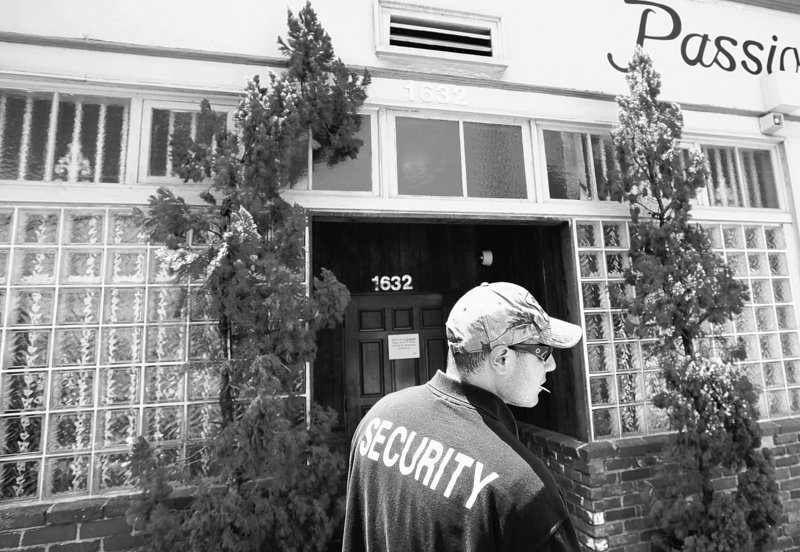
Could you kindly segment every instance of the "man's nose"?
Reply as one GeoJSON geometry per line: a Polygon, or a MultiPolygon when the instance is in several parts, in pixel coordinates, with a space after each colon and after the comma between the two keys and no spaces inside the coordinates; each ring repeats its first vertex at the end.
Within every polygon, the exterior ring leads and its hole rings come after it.
{"type": "Polygon", "coordinates": [[[546,372],[550,372],[552,371],[556,368],[556,364],[553,356],[551,355],[545,363],[545,368],[546,372]]]}

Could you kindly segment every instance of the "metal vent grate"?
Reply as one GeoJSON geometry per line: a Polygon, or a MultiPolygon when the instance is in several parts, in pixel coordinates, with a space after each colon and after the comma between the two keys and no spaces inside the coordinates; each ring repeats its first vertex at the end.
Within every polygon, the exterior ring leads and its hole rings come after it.
{"type": "Polygon", "coordinates": [[[392,15],[390,21],[390,45],[400,46],[425,50],[429,50],[490,57],[492,56],[492,37],[490,29],[450,23],[428,21],[400,16],[392,15]]]}

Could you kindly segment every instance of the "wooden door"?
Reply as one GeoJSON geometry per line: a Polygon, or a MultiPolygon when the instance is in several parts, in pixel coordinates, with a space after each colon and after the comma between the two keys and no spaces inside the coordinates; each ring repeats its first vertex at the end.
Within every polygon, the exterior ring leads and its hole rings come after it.
{"type": "Polygon", "coordinates": [[[378,400],[388,393],[427,382],[438,370],[446,368],[445,313],[442,294],[392,294],[375,294],[353,295],[345,315],[345,415],[347,435],[352,436],[359,421],[378,400]],[[418,357],[414,352],[418,344],[418,357]]]}

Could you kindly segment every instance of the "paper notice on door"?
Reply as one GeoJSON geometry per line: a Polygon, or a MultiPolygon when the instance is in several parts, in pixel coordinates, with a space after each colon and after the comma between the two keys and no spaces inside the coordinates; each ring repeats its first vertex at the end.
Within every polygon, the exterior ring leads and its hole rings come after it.
{"type": "Polygon", "coordinates": [[[419,334],[395,334],[388,336],[389,360],[420,358],[419,334]]]}

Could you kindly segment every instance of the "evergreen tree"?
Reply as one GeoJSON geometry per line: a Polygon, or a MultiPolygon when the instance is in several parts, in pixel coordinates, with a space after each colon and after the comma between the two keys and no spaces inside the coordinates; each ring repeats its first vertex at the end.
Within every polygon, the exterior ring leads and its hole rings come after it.
{"type": "Polygon", "coordinates": [[[133,525],[151,529],[155,550],[323,550],[341,516],[340,484],[345,459],[329,450],[325,441],[335,414],[313,407],[306,419],[304,367],[316,354],[315,331],[341,321],[350,294],[325,268],[307,293],[304,254],[306,218],[302,207],[288,204],[280,195],[312,169],[308,162],[334,164],[356,156],[363,141],[357,137],[369,74],[355,75],[334,54],[332,43],[309,3],[295,16],[289,11],[287,39],[278,38],[281,50],[288,58],[288,70],[264,83],[256,76],[247,85],[234,114],[237,133],[225,128],[224,118],[202,102],[195,136],[214,140],[192,140],[187,129],[177,129],[170,141],[174,171],[185,180],[212,182],[201,196],[206,206],[196,209],[164,187],[151,198],[145,224],[153,241],[166,244],[160,253],[180,281],[203,283],[192,297],[192,308],[201,305],[217,326],[220,432],[188,462],[188,471],[200,488],[189,510],[169,511],[170,483],[177,474],[146,441],[134,446],[133,469],[144,491],[128,513],[133,525]]]}
{"type": "Polygon", "coordinates": [[[691,219],[692,202],[709,177],[703,153],[695,150],[687,152],[679,148],[683,122],[679,106],[658,100],[662,82],[648,55],[638,47],[626,73],[630,93],[618,98],[619,122],[611,132],[622,171],[619,191],[630,204],[630,264],[624,276],[635,291],[632,297],[623,298],[633,325],[641,338],[656,338],[665,387],[655,398],[655,405],[666,410],[674,435],[667,453],[671,465],[655,484],[650,514],[661,530],[655,540],[668,550],[723,552],[762,550],[774,539],[773,530],[781,511],[770,452],[761,448],[761,433],[757,421],[757,392],[736,361],[744,358],[744,349],[716,337],[720,325],[742,311],[747,295],[745,284],[735,279],[733,271],[713,249],[708,233],[691,219]],[[715,491],[713,481],[724,473],[737,475],[738,485],[734,492],[715,491]],[[714,347],[699,346],[710,341],[714,347]]]}

